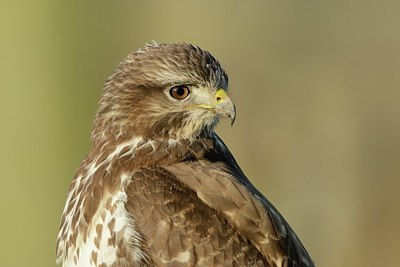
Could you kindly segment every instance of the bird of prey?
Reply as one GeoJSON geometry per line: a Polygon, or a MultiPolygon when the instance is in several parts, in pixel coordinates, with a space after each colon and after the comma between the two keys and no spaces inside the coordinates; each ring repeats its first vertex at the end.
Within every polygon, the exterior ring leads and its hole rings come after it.
{"type": "Polygon", "coordinates": [[[92,133],[92,147],[77,172],[70,186],[57,240],[57,261],[67,266],[315,266],[308,253],[294,232],[279,212],[253,185],[245,175],[224,143],[213,130],[220,119],[226,117],[235,120],[236,110],[233,101],[227,93],[228,76],[217,60],[208,52],[196,46],[184,43],[160,44],[154,42],[126,56],[106,82],[94,122],[92,133]]]}

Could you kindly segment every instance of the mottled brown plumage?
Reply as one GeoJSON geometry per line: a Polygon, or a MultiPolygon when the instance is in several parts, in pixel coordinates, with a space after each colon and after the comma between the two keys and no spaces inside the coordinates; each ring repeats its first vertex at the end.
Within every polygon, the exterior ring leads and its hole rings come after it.
{"type": "Polygon", "coordinates": [[[214,132],[214,128],[221,117],[235,118],[235,110],[232,100],[227,96],[228,78],[218,61],[207,52],[189,44],[160,44],[152,43],[130,55],[122,61],[113,75],[107,80],[92,132],[93,146],[76,175],[70,187],[57,242],[57,258],[65,266],[314,266],[307,252],[293,231],[279,213],[245,176],[227,148],[214,132]],[[170,90],[177,90],[189,94],[173,95],[170,90]]]}

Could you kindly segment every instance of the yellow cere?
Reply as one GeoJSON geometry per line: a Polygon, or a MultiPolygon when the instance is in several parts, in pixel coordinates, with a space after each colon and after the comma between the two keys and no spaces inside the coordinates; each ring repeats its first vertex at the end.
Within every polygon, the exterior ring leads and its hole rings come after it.
{"type": "Polygon", "coordinates": [[[192,105],[185,108],[188,109],[199,108],[210,109],[214,108],[217,104],[224,100],[228,97],[225,90],[220,88],[216,90],[215,97],[214,96],[215,101],[214,103],[209,105],[205,104],[192,105]]]}
{"type": "Polygon", "coordinates": [[[217,103],[222,101],[226,99],[227,97],[226,91],[223,89],[218,89],[215,94],[215,98],[217,103]]]}

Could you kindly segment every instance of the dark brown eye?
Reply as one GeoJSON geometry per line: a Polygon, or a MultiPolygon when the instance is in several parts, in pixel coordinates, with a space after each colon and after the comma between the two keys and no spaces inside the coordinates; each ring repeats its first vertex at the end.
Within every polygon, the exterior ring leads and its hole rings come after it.
{"type": "Polygon", "coordinates": [[[183,100],[184,99],[188,96],[190,92],[187,86],[179,85],[181,86],[177,86],[170,89],[170,95],[174,98],[179,100],[183,100]]]}

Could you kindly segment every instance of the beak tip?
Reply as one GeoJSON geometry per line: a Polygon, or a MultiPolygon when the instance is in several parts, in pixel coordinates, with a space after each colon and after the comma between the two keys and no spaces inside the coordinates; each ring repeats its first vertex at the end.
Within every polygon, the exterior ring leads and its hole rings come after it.
{"type": "Polygon", "coordinates": [[[233,105],[233,110],[230,115],[231,121],[231,125],[232,127],[236,119],[236,107],[237,106],[233,105]]]}
{"type": "Polygon", "coordinates": [[[234,117],[231,117],[231,126],[233,126],[235,122],[236,116],[232,116],[234,117]]]}

